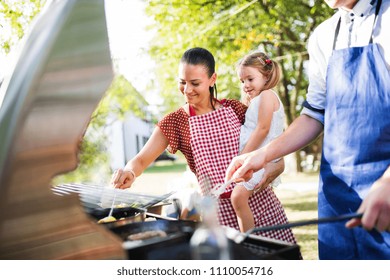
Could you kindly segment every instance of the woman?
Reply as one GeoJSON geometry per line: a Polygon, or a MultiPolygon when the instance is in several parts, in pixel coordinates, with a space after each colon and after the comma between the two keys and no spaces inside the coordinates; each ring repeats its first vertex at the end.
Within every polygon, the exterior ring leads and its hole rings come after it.
{"type": "MultiPolygon", "coordinates": [[[[112,184],[117,188],[128,188],[141,173],[167,148],[173,154],[179,149],[184,155],[192,172],[196,175],[201,188],[202,195],[208,195],[211,191],[224,182],[225,172],[232,158],[239,153],[239,137],[241,125],[243,124],[247,107],[237,100],[217,100],[214,95],[216,95],[216,82],[215,63],[213,55],[207,50],[202,48],[193,48],[186,51],[182,56],[179,67],[179,89],[185,98],[186,104],[174,112],[167,115],[158,123],[151,137],[140,152],[131,160],[127,163],[123,170],[118,170],[113,174],[112,184]]],[[[283,207],[268,183],[281,174],[283,167],[283,162],[276,164],[270,164],[266,169],[265,175],[259,185],[267,187],[252,196],[249,200],[254,216],[256,226],[286,223],[287,219],[283,207]]],[[[232,183],[219,198],[218,217],[220,224],[239,230],[235,212],[231,204],[230,195],[233,188],[232,183]]],[[[285,230],[264,232],[263,235],[272,238],[294,243],[296,242],[291,230],[285,230]]]]}

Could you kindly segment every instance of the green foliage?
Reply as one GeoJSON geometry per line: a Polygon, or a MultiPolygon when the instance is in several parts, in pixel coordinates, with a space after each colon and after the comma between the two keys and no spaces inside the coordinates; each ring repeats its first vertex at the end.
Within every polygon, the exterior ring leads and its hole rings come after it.
{"type": "MultiPolygon", "coordinates": [[[[154,19],[154,24],[148,28],[156,29],[156,38],[151,41],[149,52],[156,63],[156,73],[161,97],[165,100],[163,113],[169,112],[181,105],[184,101],[177,88],[177,76],[178,62],[184,50],[196,46],[205,47],[213,53],[217,61],[218,85],[218,98],[240,98],[240,87],[235,68],[237,61],[248,52],[258,49],[262,50],[278,61],[283,71],[283,78],[277,89],[285,106],[288,124],[297,116],[307,87],[307,81],[303,66],[307,58],[306,45],[309,35],[318,24],[333,13],[322,0],[269,0],[250,1],[228,0],[149,0],[145,13],[154,19]]],[[[80,163],[77,170],[66,175],[65,181],[82,181],[91,180],[96,175],[109,174],[108,157],[104,143],[108,141],[105,129],[109,121],[124,117],[128,111],[141,118],[152,118],[147,111],[147,102],[123,76],[117,76],[93,115],[81,146],[80,163]]],[[[8,53],[25,32],[29,25],[45,3],[45,0],[2,0],[0,4],[0,43],[2,53],[8,53]]]]}
{"type": "MultiPolygon", "coordinates": [[[[109,138],[107,127],[110,123],[109,122],[124,118],[126,114],[130,112],[141,119],[152,118],[147,111],[148,104],[144,98],[124,77],[119,75],[115,77],[111,85],[93,114],[89,125],[80,146],[79,159],[79,164],[76,170],[66,174],[56,177],[53,183],[77,182],[107,182],[108,178],[112,172],[109,165],[109,155],[106,149],[109,138]]],[[[46,1],[32,0],[28,1],[22,0],[6,0],[0,2],[0,25],[1,30],[0,35],[1,51],[6,54],[19,42],[31,24],[35,16],[39,13],[46,1]]]]}
{"type": "Polygon", "coordinates": [[[161,93],[166,101],[166,112],[171,111],[183,102],[182,96],[178,94],[176,78],[178,62],[182,53],[188,48],[199,46],[209,49],[215,56],[217,65],[219,97],[239,99],[241,95],[235,67],[240,58],[249,52],[260,49],[279,62],[283,71],[283,77],[278,89],[279,93],[286,108],[286,113],[289,124],[296,118],[307,87],[307,80],[304,74],[304,63],[307,59],[306,44],[309,36],[315,27],[334,12],[322,1],[300,0],[245,1],[233,0],[220,1],[216,0],[177,1],[150,0],[145,12],[154,19],[154,24],[149,28],[157,30],[155,39],[151,42],[150,55],[155,59],[159,73],[157,75],[160,79],[161,93]]]}
{"type": "Polygon", "coordinates": [[[123,76],[120,75],[115,77],[111,85],[93,114],[80,148],[79,159],[79,167],[74,171],[58,177],[54,180],[55,184],[69,182],[91,182],[104,184],[108,182],[112,172],[109,162],[109,154],[106,149],[110,139],[110,135],[107,128],[111,122],[123,118],[130,112],[136,116],[144,119],[148,116],[145,110],[148,104],[143,97],[123,76]]]}
{"type": "MultiPolygon", "coordinates": [[[[261,50],[278,62],[282,70],[282,78],[276,89],[285,107],[285,113],[288,125],[298,116],[305,98],[308,82],[304,66],[308,59],[307,48],[307,42],[310,35],[317,25],[334,13],[323,0],[255,0],[251,1],[229,0],[197,0],[175,1],[149,0],[145,11],[155,22],[148,28],[156,30],[156,38],[152,40],[149,52],[156,62],[161,94],[166,103],[165,113],[172,111],[184,102],[182,96],[178,92],[176,79],[179,59],[186,49],[197,46],[203,47],[211,51],[216,59],[218,79],[218,98],[228,98],[241,99],[240,83],[237,77],[235,66],[244,55],[255,50],[261,50]]],[[[298,171],[300,171],[300,155],[296,152],[298,171]]],[[[321,138],[312,144],[317,147],[321,145],[321,138]]],[[[306,148],[310,154],[314,146],[306,148]]]]}
{"type": "Polygon", "coordinates": [[[97,109],[94,113],[92,117],[92,121],[90,125],[97,127],[100,127],[104,125],[109,115],[114,115],[118,118],[123,119],[127,113],[132,112],[136,116],[142,119],[146,119],[148,116],[147,110],[148,102],[144,98],[129,82],[124,76],[118,74],[114,79],[111,85],[107,91],[104,97],[101,101],[97,109]]]}
{"type": "Polygon", "coordinates": [[[7,54],[11,49],[23,36],[26,30],[36,15],[39,13],[46,1],[47,0],[32,0],[28,1],[22,0],[2,0],[0,3],[0,50],[7,54]]]}
{"type": "Polygon", "coordinates": [[[92,125],[88,129],[81,144],[79,155],[79,163],[77,169],[73,171],[56,177],[53,181],[53,185],[56,185],[64,183],[79,182],[91,182],[101,184],[106,184],[109,180],[109,176],[113,173],[109,165],[109,155],[106,149],[106,145],[108,138],[104,131],[104,130],[96,128],[92,125]]]}

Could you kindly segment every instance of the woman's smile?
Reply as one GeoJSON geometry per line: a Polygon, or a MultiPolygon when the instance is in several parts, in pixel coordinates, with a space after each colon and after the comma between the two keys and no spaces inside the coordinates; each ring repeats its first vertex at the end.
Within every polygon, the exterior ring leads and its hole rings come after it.
{"type": "Polygon", "coordinates": [[[179,67],[179,88],[180,92],[185,96],[186,101],[192,105],[198,105],[207,106],[210,102],[210,88],[214,82],[215,77],[209,77],[207,72],[203,65],[195,65],[183,63],[179,67]]]}

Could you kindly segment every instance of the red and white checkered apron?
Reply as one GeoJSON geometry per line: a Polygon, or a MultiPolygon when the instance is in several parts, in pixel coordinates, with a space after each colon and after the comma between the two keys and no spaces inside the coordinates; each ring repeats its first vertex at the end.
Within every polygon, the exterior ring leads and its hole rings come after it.
{"type": "MultiPolygon", "coordinates": [[[[234,156],[238,155],[239,149],[239,138],[241,123],[231,107],[223,107],[219,109],[206,114],[193,116],[189,117],[191,141],[191,146],[195,163],[197,176],[201,189],[203,195],[208,194],[211,188],[215,187],[224,182],[225,173],[227,168],[234,156]]],[[[264,190],[255,194],[250,197],[249,204],[254,215],[256,227],[287,223],[287,219],[283,207],[270,186],[264,190]]],[[[239,230],[236,215],[229,196],[234,185],[230,185],[222,196],[218,200],[218,215],[219,223],[239,230]]],[[[285,241],[292,243],[297,243],[292,233],[291,229],[274,231],[268,231],[260,234],[267,237],[285,241]]]]}

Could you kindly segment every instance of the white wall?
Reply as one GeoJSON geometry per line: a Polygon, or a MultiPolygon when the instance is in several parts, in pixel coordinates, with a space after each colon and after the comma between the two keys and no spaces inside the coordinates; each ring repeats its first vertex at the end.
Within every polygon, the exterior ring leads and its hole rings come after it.
{"type": "Polygon", "coordinates": [[[118,120],[110,125],[107,129],[108,130],[109,140],[108,146],[107,148],[110,155],[110,164],[112,169],[114,170],[120,168],[124,166],[125,159],[124,154],[123,133],[122,128],[122,122],[118,120]]]}
{"type": "Polygon", "coordinates": [[[125,121],[123,125],[124,137],[125,156],[125,160],[127,161],[136,155],[141,149],[145,144],[150,137],[154,127],[152,123],[145,121],[133,116],[129,116],[125,121]]]}
{"type": "Polygon", "coordinates": [[[134,157],[141,149],[149,138],[153,130],[154,126],[152,123],[142,120],[136,117],[131,114],[129,114],[124,121],[117,120],[111,125],[109,129],[111,137],[108,149],[110,154],[111,160],[111,166],[114,170],[119,168],[123,168],[127,161],[134,157]]]}

